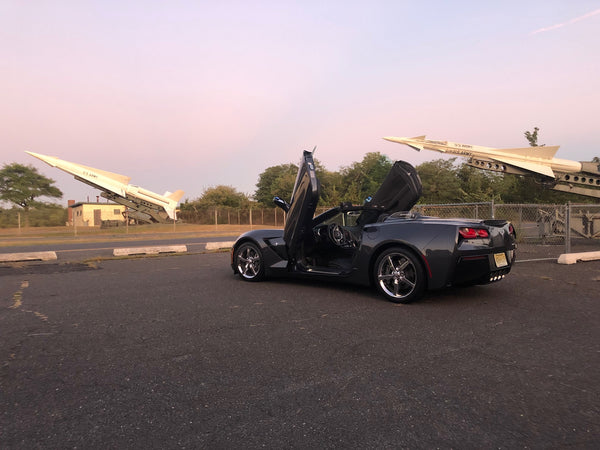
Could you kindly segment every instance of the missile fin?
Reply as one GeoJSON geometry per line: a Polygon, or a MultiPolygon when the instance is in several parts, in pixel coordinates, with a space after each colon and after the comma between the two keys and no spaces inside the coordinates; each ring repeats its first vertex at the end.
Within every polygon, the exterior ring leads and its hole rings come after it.
{"type": "Polygon", "coordinates": [[[494,157],[493,159],[502,163],[520,168],[530,172],[540,174],[551,178],[555,178],[555,174],[550,166],[528,162],[521,161],[517,161],[511,158],[505,157],[494,157]]]}
{"type": "Polygon", "coordinates": [[[176,202],[177,202],[183,197],[184,193],[184,191],[182,190],[178,190],[173,193],[167,192],[166,192],[164,196],[176,202]]]}
{"type": "Polygon", "coordinates": [[[498,150],[502,152],[516,154],[521,156],[530,157],[540,158],[545,159],[553,159],[560,146],[537,146],[535,147],[511,148],[507,149],[503,148],[498,150]]]}

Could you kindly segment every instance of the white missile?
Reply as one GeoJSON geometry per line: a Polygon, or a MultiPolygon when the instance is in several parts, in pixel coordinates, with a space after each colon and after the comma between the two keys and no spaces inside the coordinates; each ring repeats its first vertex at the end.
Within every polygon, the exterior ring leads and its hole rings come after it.
{"type": "Polygon", "coordinates": [[[167,192],[163,195],[158,194],[134,185],[129,184],[131,178],[126,176],[86,166],[66,161],[52,156],[48,156],[31,152],[26,152],[50,165],[70,174],[77,180],[85,183],[103,191],[102,196],[106,198],[133,209],[140,213],[136,217],[149,222],[166,222],[170,219],[175,221],[177,204],[185,192],[180,189],[173,193],[167,192]]]}
{"type": "Polygon", "coordinates": [[[468,164],[478,168],[523,175],[540,175],[552,179],[557,178],[557,174],[576,173],[583,171],[598,174],[591,163],[585,163],[562,159],[554,157],[560,146],[542,146],[518,148],[509,148],[503,149],[457,143],[447,141],[427,140],[424,135],[412,138],[398,137],[383,137],[389,141],[404,144],[419,151],[426,149],[457,156],[470,158],[468,164]]]}

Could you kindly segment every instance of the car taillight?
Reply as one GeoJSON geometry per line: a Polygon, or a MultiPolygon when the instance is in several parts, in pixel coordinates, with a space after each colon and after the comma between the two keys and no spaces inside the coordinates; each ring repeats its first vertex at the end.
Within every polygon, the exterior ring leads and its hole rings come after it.
{"type": "Polygon", "coordinates": [[[463,238],[467,239],[488,238],[490,233],[485,229],[479,228],[461,227],[459,229],[459,233],[463,238]]]}

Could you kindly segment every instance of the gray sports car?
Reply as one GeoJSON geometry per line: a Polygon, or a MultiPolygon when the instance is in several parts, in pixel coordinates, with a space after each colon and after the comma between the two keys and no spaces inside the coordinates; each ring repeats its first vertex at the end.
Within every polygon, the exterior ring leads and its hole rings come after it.
{"type": "Polygon", "coordinates": [[[314,215],[319,198],[319,182],[316,176],[312,152],[305,151],[302,156],[290,204],[275,196],[274,203],[287,212],[285,229],[253,230],[240,236],[233,246],[231,264],[233,271],[246,281],[259,281],[272,276],[291,276],[343,281],[363,285],[373,285],[391,302],[406,303],[420,298],[426,289],[437,289],[452,285],[484,284],[501,280],[508,274],[515,259],[515,232],[513,226],[504,220],[443,219],[410,213],[422,193],[421,181],[414,167],[403,161],[397,161],[376,193],[360,207],[344,203],[316,217],[314,215]]]}

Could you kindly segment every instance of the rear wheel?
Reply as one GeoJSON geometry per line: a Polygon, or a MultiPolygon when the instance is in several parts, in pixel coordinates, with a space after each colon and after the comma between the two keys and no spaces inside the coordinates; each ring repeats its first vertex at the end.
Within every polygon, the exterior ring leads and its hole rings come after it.
{"type": "Polygon", "coordinates": [[[411,252],[402,248],[395,247],[384,251],[377,259],[374,268],[374,278],[377,289],[390,301],[397,303],[409,303],[421,297],[425,289],[426,282],[425,277],[425,273],[422,264],[416,256],[411,252]]]}
{"type": "Polygon", "coordinates": [[[261,281],[264,277],[264,263],[261,251],[255,243],[247,242],[240,245],[234,254],[234,260],[236,269],[243,280],[250,281],[261,281]]]}

